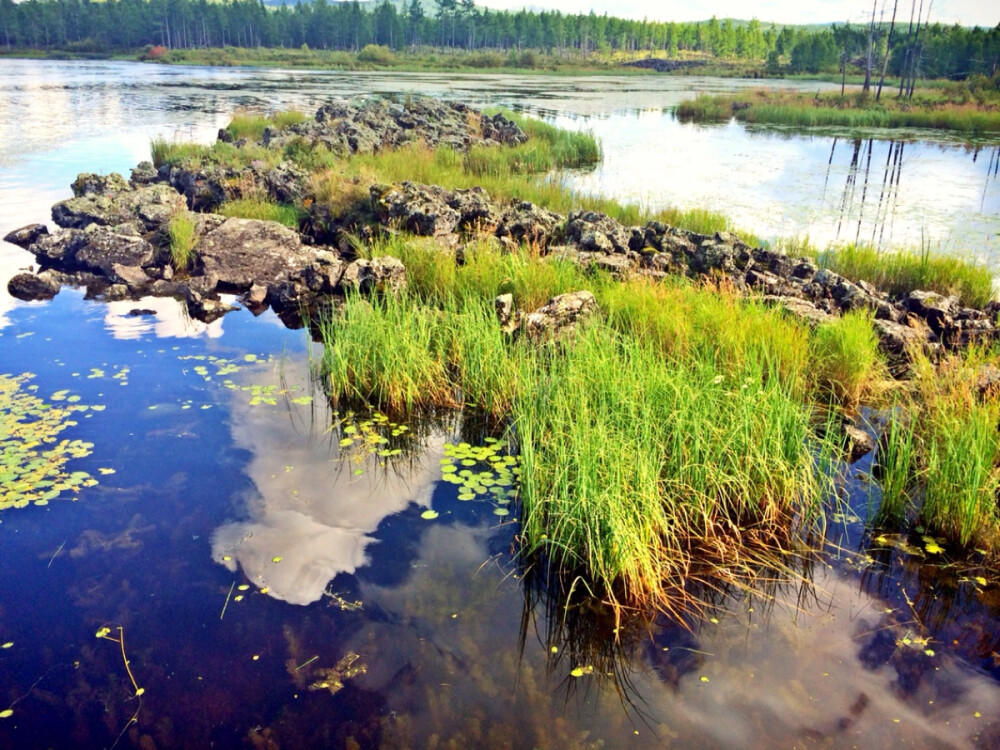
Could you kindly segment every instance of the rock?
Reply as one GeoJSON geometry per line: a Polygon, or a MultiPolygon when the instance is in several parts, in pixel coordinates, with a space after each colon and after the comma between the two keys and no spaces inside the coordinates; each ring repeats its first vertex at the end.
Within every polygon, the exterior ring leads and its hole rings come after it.
{"type": "Polygon", "coordinates": [[[924,319],[933,331],[940,335],[952,325],[952,316],[958,306],[957,298],[947,297],[933,292],[919,291],[912,291],[903,302],[904,309],[924,319]]]}
{"type": "Polygon", "coordinates": [[[132,168],[129,182],[133,188],[154,183],[159,180],[159,175],[158,171],[150,161],[142,161],[136,167],[132,168]]]}
{"type": "Polygon", "coordinates": [[[566,228],[566,237],[583,251],[607,253],[625,253],[630,250],[631,232],[615,220],[602,213],[590,211],[578,211],[569,213],[566,228]]]}
{"type": "Polygon", "coordinates": [[[142,237],[120,234],[107,227],[96,225],[92,225],[81,233],[82,244],[75,254],[75,263],[82,269],[101,274],[113,282],[122,277],[116,277],[114,266],[140,268],[154,263],[157,253],[156,249],[142,237]]]}
{"type": "Polygon", "coordinates": [[[391,256],[384,256],[373,260],[359,259],[353,261],[345,267],[339,283],[343,293],[356,292],[367,294],[374,292],[388,292],[397,293],[406,287],[406,271],[401,261],[391,256]]]}
{"type": "Polygon", "coordinates": [[[43,224],[34,223],[14,230],[3,237],[4,241],[26,249],[32,244],[38,241],[44,235],[48,235],[48,228],[43,224]]]}
{"type": "Polygon", "coordinates": [[[454,197],[451,192],[437,186],[428,186],[406,181],[397,185],[389,186],[376,185],[371,188],[372,203],[377,217],[381,223],[394,227],[398,227],[422,236],[433,236],[447,234],[454,232],[462,218],[461,214],[447,203],[454,197]]]}
{"type": "Polygon", "coordinates": [[[525,316],[521,326],[523,332],[530,340],[539,341],[564,338],[573,334],[581,323],[599,311],[595,296],[590,291],[578,291],[553,297],[541,308],[525,316]]]}
{"type": "Polygon", "coordinates": [[[112,263],[111,268],[111,273],[108,275],[109,279],[116,283],[124,283],[128,288],[131,293],[138,293],[151,284],[151,278],[140,267],[129,265],[124,265],[117,263],[112,263]]]}
{"type": "Polygon", "coordinates": [[[232,311],[240,309],[210,297],[205,297],[189,288],[186,299],[187,308],[191,316],[204,322],[211,322],[232,311]]]}
{"type": "Polygon", "coordinates": [[[924,349],[936,339],[927,328],[916,328],[887,320],[877,319],[872,322],[880,340],[880,349],[888,356],[894,358],[908,358],[912,351],[924,349]]]}
{"type": "Polygon", "coordinates": [[[635,269],[636,265],[635,261],[627,256],[618,254],[608,255],[593,255],[589,260],[588,267],[604,271],[610,274],[617,279],[624,279],[631,275],[635,269]]]}
{"type": "MultiPolygon", "coordinates": [[[[145,185],[134,189],[118,175],[110,175],[105,182],[114,184],[114,189],[98,190],[105,183],[95,179],[95,175],[81,175],[76,182],[83,181],[80,194],[73,198],[56,203],[52,208],[52,218],[60,227],[83,229],[93,224],[112,227],[134,226],[136,232],[158,231],[176,213],[187,208],[184,198],[168,185],[161,184],[145,185]],[[121,181],[120,185],[111,177],[121,181]]],[[[78,188],[77,183],[74,183],[74,193],[78,188]]]]}
{"type": "Polygon", "coordinates": [[[72,270],[75,266],[75,260],[76,252],[87,243],[87,237],[82,231],[73,229],[58,231],[53,234],[43,234],[32,244],[27,248],[43,266],[53,266],[61,269],[72,270]]]}
{"type": "Polygon", "coordinates": [[[730,275],[736,272],[735,251],[731,245],[723,244],[713,241],[709,241],[699,246],[695,251],[690,261],[690,269],[696,273],[703,274],[714,272],[730,275]]]}
{"type": "Polygon", "coordinates": [[[251,287],[249,291],[244,295],[242,299],[245,305],[252,308],[262,307],[265,303],[267,298],[267,286],[259,283],[255,283],[251,287]]]}
{"type": "Polygon", "coordinates": [[[266,284],[286,277],[290,273],[301,270],[312,262],[315,250],[303,244],[297,233],[276,222],[234,218],[227,218],[201,238],[195,248],[197,274],[216,277],[220,291],[245,292],[255,283],[266,284]]]}
{"type": "Polygon", "coordinates": [[[809,301],[795,297],[769,295],[762,298],[764,302],[780,307],[789,314],[813,327],[835,321],[837,317],[821,310],[809,301]]]}
{"type": "Polygon", "coordinates": [[[71,185],[74,196],[78,198],[93,195],[100,195],[125,191],[130,189],[130,185],[120,174],[112,173],[105,175],[90,173],[81,173],[71,185]]]}
{"type": "Polygon", "coordinates": [[[513,332],[517,325],[513,303],[513,295],[508,293],[496,297],[494,301],[494,307],[497,318],[501,328],[504,332],[509,333],[513,332]]]}
{"type": "Polygon", "coordinates": [[[975,386],[977,394],[980,400],[985,400],[996,398],[1000,393],[1000,369],[994,365],[990,364],[985,364],[980,367],[976,377],[975,386]]]}
{"type": "Polygon", "coordinates": [[[505,210],[496,229],[496,236],[502,240],[508,239],[519,245],[525,244],[544,248],[548,246],[563,219],[560,215],[529,202],[525,201],[514,204],[505,210]]]}
{"type": "Polygon", "coordinates": [[[50,300],[60,291],[60,283],[43,272],[42,274],[20,273],[14,276],[8,281],[7,288],[8,292],[11,296],[24,301],[50,300]]]}
{"type": "Polygon", "coordinates": [[[850,423],[843,424],[843,430],[845,441],[845,453],[848,464],[853,464],[876,449],[876,440],[870,433],[850,423]]]}
{"type": "Polygon", "coordinates": [[[332,257],[319,259],[303,270],[299,277],[306,287],[312,292],[319,294],[331,294],[340,289],[346,263],[328,253],[332,257]]]}

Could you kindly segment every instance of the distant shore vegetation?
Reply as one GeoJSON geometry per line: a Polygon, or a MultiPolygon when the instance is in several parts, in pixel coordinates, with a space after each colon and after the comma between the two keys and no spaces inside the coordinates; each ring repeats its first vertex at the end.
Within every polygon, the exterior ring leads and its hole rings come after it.
{"type": "Polygon", "coordinates": [[[654,66],[653,71],[682,72],[706,66],[697,72],[736,75],[842,75],[863,73],[866,80],[887,76],[904,82],[909,91],[917,78],[965,79],[971,76],[996,76],[1000,55],[1000,27],[986,29],[932,24],[929,9],[912,20],[807,27],[713,18],[703,22],[637,21],[593,14],[563,14],[557,11],[498,11],[476,6],[472,0],[384,0],[377,2],[303,2],[270,7],[255,0],[236,0],[224,3],[195,0],[111,0],[104,2],[45,0],[22,3],[0,0],[0,54],[63,56],[125,56],[149,61],[214,65],[262,65],[348,69],[366,68],[578,71],[622,70],[622,64],[648,58],[680,61],[687,64],[654,66]]]}

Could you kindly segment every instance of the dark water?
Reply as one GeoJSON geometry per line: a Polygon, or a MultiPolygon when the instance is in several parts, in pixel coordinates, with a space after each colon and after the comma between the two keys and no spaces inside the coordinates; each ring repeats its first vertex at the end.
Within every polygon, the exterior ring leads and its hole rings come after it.
{"type": "MultiPolygon", "coordinates": [[[[85,472],[98,483],[64,491],[46,504],[0,510],[0,646],[0,736],[0,747],[266,748],[401,747],[995,747],[1000,739],[1000,605],[996,573],[963,565],[942,570],[924,541],[885,538],[871,547],[863,529],[866,495],[848,483],[848,505],[827,530],[832,552],[812,565],[802,581],[718,598],[718,608],[688,627],[663,619],[623,627],[590,605],[559,610],[512,558],[518,506],[498,490],[463,500],[441,467],[458,446],[505,448],[472,419],[396,426],[370,414],[332,413],[311,377],[314,349],[302,332],[288,331],[270,314],[233,313],[209,326],[190,320],[172,299],[103,304],[66,289],[51,303],[20,304],[0,292],[0,376],[32,375],[18,386],[54,407],[88,405],[57,438],[93,443],[88,455],[68,460],[67,472],[85,472]]],[[[43,219],[79,169],[123,170],[143,157],[151,135],[176,132],[209,139],[235,106],[283,106],[333,93],[423,91],[537,107],[562,118],[590,117],[587,124],[652,115],[621,113],[625,100],[680,96],[646,81],[617,82],[491,78],[349,76],[164,69],[102,63],[77,65],[0,62],[0,230],[43,219]]],[[[28,254],[4,245],[4,268],[28,265],[28,254]]],[[[494,470],[495,488],[507,492],[512,481],[494,470]]],[[[479,461],[467,469],[479,473],[499,464],[479,461]]],[[[614,172],[618,152],[608,149],[607,170],[614,172]]]]}

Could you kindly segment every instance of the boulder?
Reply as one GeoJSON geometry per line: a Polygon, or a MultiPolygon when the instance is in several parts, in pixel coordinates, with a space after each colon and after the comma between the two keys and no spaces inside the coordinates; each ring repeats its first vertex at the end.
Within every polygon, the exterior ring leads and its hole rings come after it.
{"type": "Polygon", "coordinates": [[[940,335],[952,325],[952,317],[958,306],[957,298],[944,296],[933,292],[921,291],[912,291],[903,302],[904,309],[924,319],[933,331],[940,335]]]}
{"type": "Polygon", "coordinates": [[[150,243],[140,236],[120,234],[105,226],[91,225],[79,235],[81,244],[74,257],[75,264],[84,270],[101,274],[113,282],[117,281],[115,267],[132,267],[141,272],[141,267],[151,265],[155,262],[157,251],[150,243]]]}
{"type": "Polygon", "coordinates": [[[562,221],[563,217],[542,207],[527,201],[516,203],[505,210],[495,232],[496,236],[502,240],[507,239],[517,244],[535,245],[543,248],[548,246],[562,221]]]}
{"type": "Polygon", "coordinates": [[[186,208],[184,198],[168,185],[160,184],[144,185],[134,189],[118,175],[112,175],[104,182],[91,175],[81,175],[73,186],[76,197],[56,203],[52,208],[52,218],[60,227],[83,229],[91,225],[114,227],[132,227],[136,233],[156,231],[166,224],[174,214],[186,208]]]}
{"type": "Polygon", "coordinates": [[[376,185],[371,188],[372,202],[376,216],[381,223],[394,227],[398,227],[423,236],[434,236],[452,233],[456,230],[462,217],[459,211],[449,205],[449,200],[453,199],[453,193],[437,186],[428,186],[406,181],[397,185],[389,186],[376,185]]]}
{"type": "Polygon", "coordinates": [[[762,299],[767,303],[780,307],[791,316],[801,320],[812,327],[835,321],[837,317],[817,308],[812,302],[795,297],[767,295],[762,299]]]}
{"type": "Polygon", "coordinates": [[[572,335],[584,321],[596,314],[599,310],[596,299],[590,291],[579,291],[560,295],[550,299],[544,306],[525,316],[521,326],[522,331],[530,340],[539,341],[564,338],[572,335]]]}
{"type": "Polygon", "coordinates": [[[48,234],[48,228],[43,224],[35,223],[13,230],[3,237],[4,241],[26,249],[32,244],[39,240],[42,236],[48,234]]]}
{"type": "Polygon", "coordinates": [[[617,221],[602,213],[591,211],[578,211],[569,213],[566,226],[566,235],[569,241],[579,246],[581,250],[590,252],[613,253],[625,253],[630,250],[631,232],[617,221]]]}
{"type": "Polygon", "coordinates": [[[850,423],[845,423],[842,428],[844,433],[845,449],[845,455],[848,464],[853,464],[876,449],[877,442],[873,435],[866,431],[850,423]]]}
{"type": "Polygon", "coordinates": [[[276,222],[235,218],[227,218],[199,239],[195,249],[195,274],[215,278],[220,291],[245,292],[256,283],[265,284],[287,277],[290,273],[301,270],[312,262],[315,250],[302,244],[299,234],[276,222]]]}
{"type": "Polygon", "coordinates": [[[888,320],[874,319],[873,324],[880,340],[880,349],[891,358],[908,358],[910,352],[922,349],[926,349],[929,344],[935,343],[936,338],[930,330],[925,327],[913,327],[888,320]]]}
{"type": "Polygon", "coordinates": [[[517,321],[513,304],[513,295],[508,293],[496,297],[494,301],[494,307],[497,318],[501,328],[505,333],[511,333],[516,327],[517,321]]]}
{"type": "Polygon", "coordinates": [[[14,276],[8,281],[7,290],[11,296],[24,301],[31,301],[52,299],[60,290],[60,283],[45,272],[40,274],[20,273],[14,276]]]}
{"type": "Polygon", "coordinates": [[[340,288],[344,293],[355,292],[366,294],[374,292],[387,292],[396,293],[405,288],[407,279],[405,267],[400,260],[390,256],[383,256],[372,260],[360,259],[353,261],[344,268],[340,283],[340,288]]]}

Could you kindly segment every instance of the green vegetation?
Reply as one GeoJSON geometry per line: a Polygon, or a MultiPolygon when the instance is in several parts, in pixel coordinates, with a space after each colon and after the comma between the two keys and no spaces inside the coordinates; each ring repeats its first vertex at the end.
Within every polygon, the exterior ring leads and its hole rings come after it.
{"type": "Polygon", "coordinates": [[[993,277],[989,267],[957,257],[931,253],[928,247],[918,251],[882,251],[868,245],[853,244],[833,247],[825,251],[812,253],[819,264],[855,282],[865,280],[892,295],[902,297],[914,290],[934,291],[941,294],[957,296],[962,305],[984,308],[993,298],[993,277]]]}
{"type": "Polygon", "coordinates": [[[88,406],[80,403],[80,397],[63,390],[52,394],[48,401],[29,391],[36,387],[28,384],[34,376],[27,373],[16,376],[0,373],[0,511],[32,505],[45,506],[52,500],[97,484],[97,480],[84,471],[68,471],[70,460],[91,456],[94,444],[76,439],[60,439],[59,435],[69,427],[76,425],[75,418],[82,412],[103,410],[104,406],[88,406]]]}
{"type": "Polygon", "coordinates": [[[171,219],[168,226],[168,233],[172,264],[175,270],[183,272],[187,271],[194,256],[194,250],[197,242],[196,225],[195,220],[189,212],[183,211],[174,215],[171,219]]]}
{"type": "Polygon", "coordinates": [[[681,118],[705,122],[718,122],[734,117],[744,122],[801,127],[827,126],[853,129],[872,128],[925,128],[955,130],[974,135],[1000,132],[1000,92],[995,89],[989,101],[982,97],[977,101],[964,96],[948,95],[942,91],[928,92],[914,98],[903,100],[887,97],[878,102],[870,95],[809,94],[760,90],[740,95],[702,95],[677,107],[677,114],[681,118]]]}
{"type": "MultiPolygon", "coordinates": [[[[583,582],[619,605],[674,606],[667,594],[682,590],[696,561],[713,562],[739,581],[754,576],[751,560],[779,562],[795,531],[821,522],[821,504],[839,440],[838,412],[879,404],[892,391],[869,316],[854,313],[812,330],[778,311],[724,289],[696,286],[685,280],[624,282],[545,255],[530,244],[510,252],[485,233],[471,237],[458,258],[431,239],[396,233],[357,247],[361,254],[397,256],[407,268],[408,291],[364,300],[355,297],[314,324],[325,345],[320,371],[331,398],[400,414],[469,407],[508,425],[520,459],[521,544],[526,558],[583,582]],[[538,343],[500,330],[492,307],[495,296],[510,292],[519,310],[532,311],[556,294],[585,289],[594,293],[601,310],[569,340],[538,343]]],[[[154,144],[156,162],[206,166],[274,165],[289,159],[311,174],[304,210],[327,209],[331,216],[367,218],[370,185],[408,180],[454,189],[482,187],[496,200],[525,199],[564,214],[580,208],[602,211],[629,226],[655,219],[704,233],[732,229],[724,217],[700,212],[647,214],[636,206],[573,195],[544,175],[555,167],[593,163],[601,154],[593,138],[520,119],[531,140],[518,147],[474,148],[468,153],[418,144],[347,158],[295,139],[279,151],[258,146],[154,144]]],[[[879,522],[912,522],[918,498],[922,523],[958,544],[1000,545],[997,507],[986,502],[1000,454],[990,453],[988,426],[1000,413],[971,411],[957,397],[936,395],[924,386],[896,390],[879,463],[883,495],[879,522]],[[978,468],[962,472],[957,463],[962,452],[979,451],[978,468]],[[983,427],[962,432],[965,422],[983,427]]],[[[992,295],[988,271],[960,261],[932,257],[929,252],[887,255],[854,245],[824,252],[796,247],[849,278],[868,279],[898,295],[917,287],[959,294],[966,304],[984,304],[992,295]]],[[[223,213],[260,216],[287,208],[245,198],[223,204],[223,213]]],[[[263,133],[265,119],[246,115],[231,133],[263,133]]]]}
{"type": "Polygon", "coordinates": [[[879,470],[883,494],[882,521],[901,521],[913,515],[928,528],[961,547],[975,546],[995,553],[1000,547],[1000,509],[996,498],[1000,486],[1000,433],[996,430],[1000,416],[1000,394],[982,391],[978,381],[984,364],[997,362],[999,353],[973,349],[951,356],[936,366],[926,359],[918,360],[911,389],[900,397],[885,429],[884,450],[880,451],[879,470]]]}
{"type": "Polygon", "coordinates": [[[216,210],[219,214],[229,217],[275,221],[296,230],[299,225],[300,213],[299,209],[292,205],[284,205],[257,198],[245,198],[226,201],[216,210]]]}
{"type": "Polygon", "coordinates": [[[887,376],[878,346],[878,339],[872,326],[870,313],[853,311],[832,322],[817,326],[811,340],[816,385],[846,407],[853,409],[863,402],[869,402],[887,376]]]}
{"type": "Polygon", "coordinates": [[[226,129],[230,136],[235,140],[245,138],[249,140],[257,141],[261,139],[265,129],[269,127],[276,130],[303,122],[307,119],[304,113],[294,110],[289,110],[276,113],[266,116],[246,111],[237,112],[226,129]]]}

